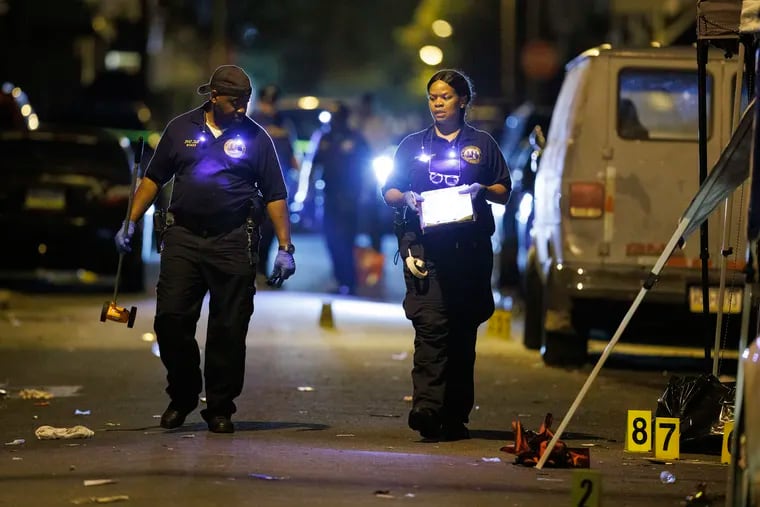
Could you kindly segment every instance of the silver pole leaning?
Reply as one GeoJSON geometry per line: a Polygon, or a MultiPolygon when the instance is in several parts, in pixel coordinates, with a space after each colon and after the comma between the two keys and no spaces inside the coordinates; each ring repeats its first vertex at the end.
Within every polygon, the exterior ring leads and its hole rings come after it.
{"type": "MultiPolygon", "coordinates": [[[[713,352],[713,362],[712,373],[716,378],[719,374],[719,360],[721,353],[721,342],[726,279],[727,263],[727,256],[730,251],[729,244],[729,233],[733,217],[734,198],[733,193],[726,198],[724,208],[723,224],[720,263],[720,278],[717,307],[717,316],[713,352]]],[[[735,131],[739,122],[744,72],[745,50],[744,44],[739,44],[738,65],[735,84],[731,129],[732,135],[735,131]]]]}

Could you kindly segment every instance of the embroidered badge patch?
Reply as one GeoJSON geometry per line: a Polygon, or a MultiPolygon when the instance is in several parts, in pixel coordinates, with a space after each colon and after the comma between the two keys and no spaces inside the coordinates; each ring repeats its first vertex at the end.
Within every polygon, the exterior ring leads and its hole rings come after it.
{"type": "Polygon", "coordinates": [[[461,150],[461,158],[467,162],[471,164],[479,164],[481,160],[481,151],[479,147],[472,145],[468,145],[461,150]]]}
{"type": "Polygon", "coordinates": [[[224,145],[224,151],[230,158],[238,159],[244,156],[246,149],[244,142],[237,138],[227,140],[224,145]]]}

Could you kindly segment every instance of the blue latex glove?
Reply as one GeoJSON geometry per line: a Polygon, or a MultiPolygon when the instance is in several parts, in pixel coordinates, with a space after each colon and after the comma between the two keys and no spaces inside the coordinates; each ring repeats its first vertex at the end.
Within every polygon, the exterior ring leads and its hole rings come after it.
{"type": "Polygon", "coordinates": [[[121,254],[125,254],[131,252],[131,239],[134,234],[135,230],[135,221],[129,221],[126,232],[125,234],[124,222],[120,227],[114,239],[116,246],[117,251],[121,254]]]}
{"type": "Polygon", "coordinates": [[[462,189],[457,193],[462,194],[470,194],[472,200],[475,200],[480,193],[484,191],[486,187],[479,183],[473,183],[462,189]]]}
{"type": "Polygon", "coordinates": [[[294,259],[292,255],[286,251],[282,250],[278,250],[274,263],[273,273],[267,281],[268,285],[279,288],[281,287],[283,282],[295,273],[296,267],[294,259]]]}
{"type": "Polygon", "coordinates": [[[412,191],[407,191],[403,193],[404,203],[408,208],[412,209],[416,212],[419,213],[418,203],[424,201],[423,197],[417,193],[412,191]]]}

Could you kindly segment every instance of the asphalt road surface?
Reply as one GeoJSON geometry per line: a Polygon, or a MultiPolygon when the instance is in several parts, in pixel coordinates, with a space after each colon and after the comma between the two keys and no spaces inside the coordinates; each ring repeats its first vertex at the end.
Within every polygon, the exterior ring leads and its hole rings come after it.
{"type": "MultiPolygon", "coordinates": [[[[0,311],[0,386],[6,394],[0,394],[0,506],[59,506],[119,500],[126,506],[344,506],[367,505],[452,506],[538,506],[592,505],[570,501],[574,470],[545,468],[540,471],[514,464],[514,456],[500,449],[513,442],[512,421],[519,418],[527,429],[537,430],[546,413],[554,413],[556,428],[589,374],[592,364],[580,370],[546,369],[537,353],[522,348],[519,317],[513,318],[511,335],[489,333],[486,324],[480,330],[476,371],[476,406],[471,418],[472,440],[426,444],[405,425],[411,392],[412,332],[398,302],[386,302],[289,290],[259,292],[248,338],[246,385],[234,417],[236,433],[229,435],[210,434],[196,410],[181,429],[167,431],[158,427],[158,415],[165,409],[164,373],[151,339],[154,304],[152,293],[120,297],[120,306],[139,308],[135,326],[99,321],[100,307],[111,295],[39,295],[12,293],[0,311]],[[95,432],[91,439],[37,440],[34,430],[44,425],[67,429],[81,424],[95,432]],[[47,401],[20,398],[22,389],[38,389],[55,396],[47,401]],[[331,310],[333,328],[319,326],[327,323],[325,309],[331,310]],[[89,480],[111,480],[110,484],[86,485],[89,480]]],[[[653,460],[653,454],[624,452],[626,414],[629,409],[654,410],[671,373],[662,366],[643,369],[622,365],[603,369],[562,438],[571,447],[590,448],[591,468],[600,473],[602,506],[678,506],[702,483],[721,506],[730,470],[713,454],[681,454],[680,460],[653,460]],[[667,470],[677,478],[673,484],[661,484],[660,473],[667,470]]],[[[204,343],[206,308],[198,326],[199,342],[204,343]]]]}

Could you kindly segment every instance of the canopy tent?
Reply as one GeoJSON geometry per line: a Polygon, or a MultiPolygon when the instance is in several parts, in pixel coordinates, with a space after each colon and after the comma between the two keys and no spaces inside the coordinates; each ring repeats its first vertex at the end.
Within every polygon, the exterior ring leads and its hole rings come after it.
{"type": "Polygon", "coordinates": [[[697,39],[704,39],[714,40],[723,39],[737,39],[739,30],[739,26],[740,14],[742,10],[742,0],[697,0],[697,39]]]}
{"type": "MultiPolygon", "coordinates": [[[[748,48],[748,58],[745,65],[753,83],[757,85],[760,72],[756,67],[755,62],[760,59],[760,53],[756,53],[758,34],[760,34],[760,0],[698,0],[697,8],[698,62],[701,56],[700,48],[705,47],[710,42],[722,47],[727,41],[741,40],[740,49],[748,48]]],[[[750,174],[750,195],[747,220],[746,240],[749,246],[746,255],[749,269],[744,289],[743,302],[743,316],[739,344],[740,358],[737,371],[736,398],[734,417],[736,435],[744,435],[747,428],[752,426],[751,421],[747,423],[743,414],[747,401],[745,393],[745,380],[743,352],[747,349],[749,331],[749,314],[752,308],[756,269],[752,264],[757,261],[757,245],[760,234],[760,178],[757,173],[760,150],[758,139],[760,113],[756,112],[754,116],[754,125],[750,137],[752,160],[750,174]]],[[[749,479],[760,467],[760,456],[749,456],[747,470],[742,470],[739,466],[740,438],[734,438],[732,442],[732,453],[734,457],[727,494],[727,505],[746,505],[749,500],[749,479]]],[[[752,330],[752,335],[756,335],[756,330],[752,330]]],[[[756,97],[759,90],[754,90],[756,97]]]]}
{"type": "Polygon", "coordinates": [[[729,143],[723,151],[719,159],[707,178],[702,184],[683,214],[681,220],[689,221],[682,234],[683,242],[699,227],[706,221],[708,217],[717,207],[723,201],[740,185],[748,179],[749,173],[753,121],[756,99],[753,99],[743,113],[740,122],[729,143]]]}
{"type": "MultiPolygon", "coordinates": [[[[748,68],[752,68],[751,59],[745,52],[744,44],[740,44],[739,22],[742,4],[741,0],[697,0],[697,45],[698,93],[698,132],[699,180],[700,186],[707,178],[708,161],[707,146],[708,133],[707,90],[707,62],[709,45],[714,45],[724,49],[727,55],[738,53],[740,65],[739,76],[743,76],[742,64],[748,68]]],[[[700,224],[701,279],[703,315],[705,323],[709,322],[709,240],[708,223],[703,220],[700,224]]],[[[711,343],[709,334],[710,326],[705,325],[704,348],[706,365],[710,364],[710,356],[713,355],[712,368],[713,375],[718,376],[718,361],[720,342],[720,330],[722,326],[722,307],[719,311],[715,334],[715,345],[711,343]]],[[[719,305],[723,304],[722,297],[725,287],[726,265],[726,258],[722,257],[720,265],[721,276],[719,305]]],[[[740,96],[742,78],[737,78],[736,98],[740,96]]],[[[724,221],[723,242],[725,248],[727,225],[724,221]]],[[[734,117],[738,117],[738,101],[735,102],[734,117]]],[[[727,197],[727,209],[732,205],[732,198],[727,197]]],[[[727,213],[723,220],[728,220],[731,214],[727,213]]]]}

